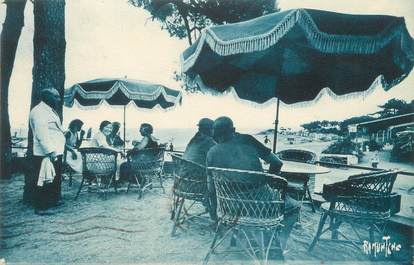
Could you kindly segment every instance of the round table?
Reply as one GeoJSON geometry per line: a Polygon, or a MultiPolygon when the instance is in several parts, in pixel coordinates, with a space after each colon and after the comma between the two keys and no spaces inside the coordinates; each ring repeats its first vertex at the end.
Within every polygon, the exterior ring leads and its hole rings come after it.
{"type": "Polygon", "coordinates": [[[282,160],[283,164],[281,171],[285,173],[292,173],[313,174],[322,174],[330,172],[330,169],[325,167],[313,164],[303,163],[299,162],[287,161],[282,160]]]}
{"type": "Polygon", "coordinates": [[[309,176],[308,186],[311,193],[311,195],[314,191],[315,187],[315,175],[318,174],[324,174],[330,172],[330,169],[325,167],[313,164],[303,163],[299,162],[289,161],[282,160],[283,164],[281,171],[283,173],[290,174],[288,173],[301,174],[305,174],[309,176]]]}

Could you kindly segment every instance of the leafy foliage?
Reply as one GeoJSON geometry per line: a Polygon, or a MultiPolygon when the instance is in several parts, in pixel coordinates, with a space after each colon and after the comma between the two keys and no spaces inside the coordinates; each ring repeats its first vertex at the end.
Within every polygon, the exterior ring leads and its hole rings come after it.
{"type": "Polygon", "coordinates": [[[350,118],[345,120],[340,123],[340,130],[342,135],[346,135],[348,131],[348,126],[352,124],[355,124],[370,121],[375,120],[375,118],[371,116],[367,115],[362,115],[364,116],[359,116],[350,118]]]}
{"type": "Polygon", "coordinates": [[[353,155],[357,155],[359,159],[360,158],[364,155],[363,154],[359,147],[359,145],[353,142],[350,137],[346,137],[346,138],[341,139],[333,143],[326,149],[321,153],[328,154],[336,154],[353,155]]]}
{"type": "Polygon", "coordinates": [[[275,0],[128,0],[132,6],[143,8],[151,13],[153,19],[161,22],[162,29],[167,30],[171,36],[175,36],[181,39],[187,37],[190,46],[198,36],[203,28],[212,25],[223,24],[244,21],[270,13],[278,11],[275,0]]]}
{"type": "Polygon", "coordinates": [[[303,124],[300,126],[302,127],[308,131],[312,133],[328,133],[339,134],[339,130],[338,127],[340,123],[337,121],[330,121],[324,120],[322,121],[314,121],[309,123],[303,124]]]}
{"type": "MultiPolygon", "coordinates": [[[[353,117],[340,122],[336,121],[329,121],[325,120],[321,121],[315,121],[308,123],[300,125],[305,129],[310,132],[325,133],[335,133],[341,135],[346,135],[348,132],[348,126],[354,124],[375,120],[374,116],[366,115],[361,116],[353,117]],[[340,129],[338,131],[334,126],[339,125],[340,129]]],[[[379,114],[381,118],[385,118],[414,112],[414,99],[409,103],[403,100],[395,99],[391,99],[384,104],[379,106],[381,110],[372,114],[379,114]]]]}
{"type": "MultiPolygon", "coordinates": [[[[258,17],[267,14],[278,11],[276,0],[127,0],[132,5],[147,10],[152,16],[152,20],[158,20],[161,24],[161,28],[169,32],[170,36],[182,39],[186,37],[190,46],[200,35],[202,29],[212,25],[231,23],[243,21],[258,17]]],[[[174,72],[173,78],[181,83],[182,88],[190,92],[196,92],[200,90],[198,86],[190,81],[184,74],[174,72]]]]}
{"type": "Polygon", "coordinates": [[[384,104],[379,106],[382,110],[379,111],[375,114],[380,114],[380,117],[383,118],[409,113],[414,112],[414,100],[413,100],[409,103],[403,100],[395,99],[391,99],[385,103],[384,104]]]}

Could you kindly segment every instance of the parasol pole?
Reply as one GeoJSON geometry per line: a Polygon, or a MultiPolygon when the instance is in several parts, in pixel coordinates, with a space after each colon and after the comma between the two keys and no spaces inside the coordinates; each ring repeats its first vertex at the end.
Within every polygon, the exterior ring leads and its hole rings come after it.
{"type": "Polygon", "coordinates": [[[276,115],[274,130],[273,148],[273,153],[276,153],[277,139],[278,128],[279,118],[279,100],[280,102],[279,97],[277,100],[276,115]]]}
{"type": "Polygon", "coordinates": [[[123,151],[125,155],[126,145],[126,104],[124,105],[123,120],[123,151]]]}

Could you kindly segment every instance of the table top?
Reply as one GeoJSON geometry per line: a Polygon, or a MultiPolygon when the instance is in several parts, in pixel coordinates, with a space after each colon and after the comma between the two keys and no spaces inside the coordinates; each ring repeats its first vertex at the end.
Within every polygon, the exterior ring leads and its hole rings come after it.
{"type": "Polygon", "coordinates": [[[297,162],[290,161],[286,161],[282,160],[283,164],[282,169],[281,167],[281,172],[288,173],[293,173],[314,174],[322,174],[330,172],[330,169],[322,166],[312,164],[297,162]]]}

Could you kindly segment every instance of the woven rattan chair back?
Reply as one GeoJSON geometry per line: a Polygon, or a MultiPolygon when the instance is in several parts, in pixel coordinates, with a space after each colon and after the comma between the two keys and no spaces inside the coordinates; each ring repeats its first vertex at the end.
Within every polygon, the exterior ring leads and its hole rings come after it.
{"type": "Polygon", "coordinates": [[[83,171],[88,175],[101,175],[99,176],[111,175],[115,173],[117,168],[117,152],[111,149],[92,147],[88,148],[81,148],[80,151],[82,156],[83,166],[83,171]]]}
{"type": "Polygon", "coordinates": [[[347,180],[328,185],[324,185],[323,191],[324,197],[328,201],[335,203],[335,212],[351,216],[355,218],[372,219],[374,222],[376,218],[385,218],[390,216],[390,195],[397,176],[397,171],[382,171],[368,174],[363,174],[351,176],[347,180]]]}
{"type": "Polygon", "coordinates": [[[170,154],[173,160],[175,170],[174,173],[174,178],[173,191],[174,195],[188,199],[193,200],[205,200],[208,192],[207,187],[207,179],[206,170],[205,166],[199,164],[189,160],[183,158],[174,154],[170,154]]]}
{"type": "Polygon", "coordinates": [[[130,166],[131,173],[130,180],[138,180],[138,184],[140,188],[140,198],[142,195],[142,193],[146,188],[151,187],[155,179],[159,179],[160,186],[164,191],[162,176],[163,167],[164,163],[164,156],[165,148],[163,147],[158,148],[149,148],[141,150],[134,149],[127,153],[127,159],[130,166]]]}
{"type": "Polygon", "coordinates": [[[217,168],[209,167],[208,173],[214,183],[215,191],[217,199],[218,223],[215,236],[210,247],[210,249],[204,260],[204,264],[207,264],[211,256],[216,253],[214,249],[218,248],[227,237],[231,236],[231,245],[235,246],[238,245],[244,253],[254,259],[255,264],[267,264],[270,250],[276,247],[281,253],[282,249],[279,237],[283,219],[287,181],[283,178],[273,175],[260,172],[232,169],[217,168]]]}
{"type": "Polygon", "coordinates": [[[173,236],[175,235],[177,228],[184,229],[184,223],[191,219],[203,218],[203,215],[210,212],[210,206],[208,194],[206,169],[205,167],[192,161],[182,158],[182,156],[175,154],[170,154],[174,165],[174,182],[172,192],[172,199],[171,220],[174,222],[171,234],[173,236]],[[196,205],[200,206],[200,202],[204,211],[200,212],[200,207],[196,207],[196,205]]]}
{"type": "Polygon", "coordinates": [[[395,181],[397,176],[397,172],[395,171],[386,170],[378,172],[374,172],[367,174],[361,174],[350,176],[347,180],[326,185],[324,185],[323,190],[323,195],[325,199],[329,201],[331,196],[366,196],[373,195],[371,196],[389,195],[391,192],[395,181]]]}
{"type": "Polygon", "coordinates": [[[94,147],[90,147],[86,148],[79,148],[82,158],[83,167],[82,178],[81,184],[77,193],[75,200],[77,199],[85,181],[87,181],[90,183],[97,180],[99,185],[102,183],[106,196],[106,192],[111,184],[115,182],[115,176],[117,168],[117,157],[118,153],[114,150],[110,149],[94,147]]]}
{"type": "Polygon", "coordinates": [[[275,175],[252,171],[217,168],[208,168],[209,172],[212,176],[217,197],[218,213],[220,219],[228,223],[258,226],[279,225],[283,215],[284,205],[284,198],[287,184],[286,180],[275,175]],[[271,178],[272,188],[267,183],[271,178]]]}

